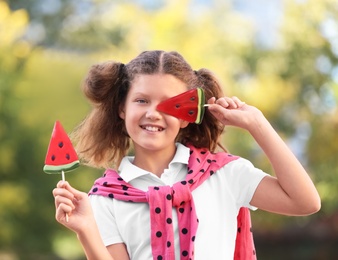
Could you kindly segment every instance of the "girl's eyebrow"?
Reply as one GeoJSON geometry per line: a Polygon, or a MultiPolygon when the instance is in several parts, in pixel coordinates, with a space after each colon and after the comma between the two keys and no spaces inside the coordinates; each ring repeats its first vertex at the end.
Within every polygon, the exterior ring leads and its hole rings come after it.
{"type": "MultiPolygon", "coordinates": [[[[130,97],[132,98],[139,97],[139,96],[147,98],[151,97],[151,93],[139,91],[133,93],[131,93],[130,97]]],[[[174,96],[162,95],[163,96],[159,99],[163,100],[161,101],[166,100],[170,98],[174,96]]]]}
{"type": "Polygon", "coordinates": [[[142,92],[133,92],[135,93],[131,93],[131,96],[141,96],[139,95],[144,96],[149,96],[149,94],[142,92]]]}

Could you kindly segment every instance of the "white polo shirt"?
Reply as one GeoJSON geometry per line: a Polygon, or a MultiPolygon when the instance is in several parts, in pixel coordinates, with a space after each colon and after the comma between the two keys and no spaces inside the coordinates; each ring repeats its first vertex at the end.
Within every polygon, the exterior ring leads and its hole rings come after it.
{"type": "MultiPolygon", "coordinates": [[[[233,259],[237,229],[237,215],[240,207],[246,207],[256,210],[249,203],[259,183],[267,174],[256,168],[246,159],[240,158],[229,163],[215,173],[192,192],[199,223],[195,241],[195,260],[216,259],[233,259]]],[[[91,195],[90,199],[96,220],[103,240],[106,246],[117,243],[125,243],[131,260],[153,260],[150,239],[150,220],[149,207],[147,203],[137,203],[121,201],[97,195],[91,195]]],[[[185,179],[187,172],[187,166],[190,154],[188,148],[181,144],[177,143],[177,151],[169,166],[160,177],[137,167],[132,164],[134,157],[126,157],[122,160],[119,170],[121,177],[136,188],[147,191],[149,186],[171,185],[185,179]]],[[[173,209],[173,224],[174,230],[176,259],[180,259],[179,240],[176,209],[173,209]]]]}

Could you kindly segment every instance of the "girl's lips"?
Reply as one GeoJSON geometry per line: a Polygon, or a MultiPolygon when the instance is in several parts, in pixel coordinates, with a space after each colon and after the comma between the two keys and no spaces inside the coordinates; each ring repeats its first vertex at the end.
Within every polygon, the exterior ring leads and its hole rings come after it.
{"type": "Polygon", "coordinates": [[[164,129],[163,127],[155,126],[145,125],[141,125],[141,128],[148,131],[153,132],[159,132],[164,130],[164,129]]]}

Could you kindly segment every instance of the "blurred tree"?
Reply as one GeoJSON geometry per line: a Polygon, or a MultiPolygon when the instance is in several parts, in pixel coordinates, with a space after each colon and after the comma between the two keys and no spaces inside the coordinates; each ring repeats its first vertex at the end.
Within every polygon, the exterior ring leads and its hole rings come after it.
{"type": "Polygon", "coordinates": [[[120,27],[111,27],[107,28],[106,25],[101,23],[100,16],[106,8],[112,6],[117,7],[122,1],[104,1],[106,0],[92,1],[58,0],[30,0],[26,1],[16,0],[11,0],[7,2],[13,10],[21,9],[25,9],[30,16],[30,23],[25,35],[28,40],[39,46],[50,47],[64,50],[80,52],[91,52],[107,48],[110,44],[118,45],[123,43],[123,32],[120,27]]]}
{"type": "Polygon", "coordinates": [[[23,10],[11,11],[5,2],[0,1],[0,118],[0,174],[1,178],[0,187],[0,220],[2,224],[0,231],[0,250],[16,252],[19,257],[24,258],[28,252],[49,252],[51,245],[51,238],[55,231],[51,226],[51,220],[46,217],[46,211],[52,210],[50,195],[50,189],[37,180],[37,176],[31,174],[33,169],[40,168],[38,153],[41,149],[40,145],[36,140],[36,130],[27,126],[24,121],[19,120],[22,109],[22,100],[17,88],[17,83],[23,80],[27,63],[33,50],[32,46],[22,38],[28,23],[28,14],[23,10]]]}
{"type": "Polygon", "coordinates": [[[295,111],[291,117],[297,126],[296,130],[305,130],[299,133],[301,138],[308,138],[305,148],[306,162],[310,170],[315,176],[323,201],[323,212],[328,213],[338,212],[338,194],[336,190],[338,182],[338,163],[336,159],[338,152],[337,131],[338,123],[337,102],[338,98],[337,91],[338,83],[337,79],[338,57],[338,9],[337,2],[332,0],[319,1],[308,1],[306,5],[307,12],[304,12],[304,3],[295,4],[291,1],[287,1],[286,25],[283,30],[285,37],[283,49],[289,53],[286,60],[286,66],[280,75],[290,82],[298,82],[298,91],[296,97],[290,105],[288,111],[295,111]],[[297,124],[306,122],[306,127],[301,128],[304,124],[297,124]]]}
{"type": "Polygon", "coordinates": [[[69,0],[46,0],[48,1],[40,0],[28,0],[26,1],[14,0],[7,1],[9,5],[12,10],[25,9],[30,17],[30,22],[25,36],[32,42],[36,45],[45,46],[57,46],[58,41],[62,32],[64,28],[64,21],[76,11],[75,1],[69,0]]]}

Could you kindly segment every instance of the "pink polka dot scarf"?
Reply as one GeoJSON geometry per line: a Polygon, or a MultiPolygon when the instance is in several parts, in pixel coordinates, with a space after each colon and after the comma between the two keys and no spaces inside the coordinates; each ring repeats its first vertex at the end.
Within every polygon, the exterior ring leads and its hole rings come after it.
{"type": "MultiPolygon", "coordinates": [[[[239,158],[226,153],[219,153],[213,154],[205,149],[198,149],[190,146],[190,156],[188,164],[188,173],[185,180],[174,184],[173,186],[163,186],[149,187],[147,192],[135,188],[123,180],[115,170],[107,169],[103,177],[96,180],[89,194],[95,194],[129,202],[145,202],[149,203],[150,216],[151,220],[151,241],[153,260],[171,260],[175,259],[174,241],[174,234],[172,224],[172,207],[175,207],[177,211],[180,242],[181,260],[186,259],[194,259],[194,241],[198,226],[198,218],[195,211],[194,203],[191,192],[204,182],[208,178],[213,175],[216,171],[228,163],[239,158]]],[[[241,208],[237,217],[238,227],[234,260],[245,260],[256,259],[251,227],[250,213],[247,208],[241,208]]]]}

